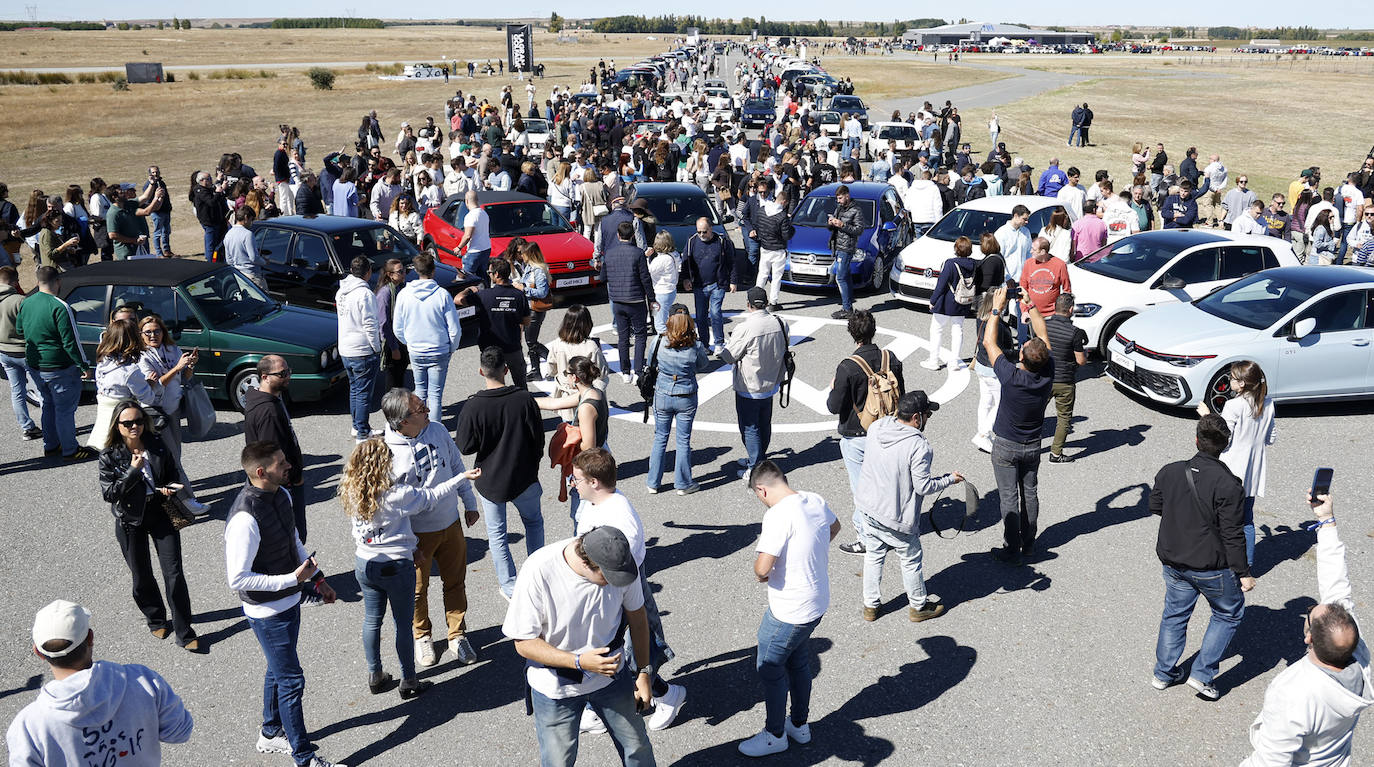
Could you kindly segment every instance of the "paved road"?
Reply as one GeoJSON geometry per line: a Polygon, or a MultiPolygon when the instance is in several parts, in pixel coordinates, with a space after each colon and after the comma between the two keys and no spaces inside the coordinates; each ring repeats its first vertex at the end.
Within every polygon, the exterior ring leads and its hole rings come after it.
{"type": "MultiPolygon", "coordinates": [[[[879,103],[873,108],[885,115],[898,109],[903,115],[918,110],[926,100],[937,106],[948,100],[961,109],[988,107],[997,107],[1088,79],[1084,76],[1036,70],[1013,66],[962,61],[946,65],[952,67],[961,67],[1013,74],[1011,78],[930,93],[919,93],[903,99],[890,99],[879,103]]],[[[901,55],[900,57],[921,61],[919,56],[901,55]]]]}

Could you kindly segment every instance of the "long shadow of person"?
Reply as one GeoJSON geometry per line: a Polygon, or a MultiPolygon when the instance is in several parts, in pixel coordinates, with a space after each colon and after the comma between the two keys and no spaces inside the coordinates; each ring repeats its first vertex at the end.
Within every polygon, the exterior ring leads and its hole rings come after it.
{"type": "Polygon", "coordinates": [[[1267,525],[1259,525],[1259,531],[1262,535],[1258,538],[1255,550],[1255,560],[1251,567],[1252,575],[1258,578],[1283,562],[1297,560],[1312,547],[1312,535],[1299,527],[1280,525],[1272,528],[1267,525]]]}
{"type": "Polygon", "coordinates": [[[704,558],[723,559],[749,546],[759,535],[760,523],[714,525],[700,524],[686,524],[668,521],[663,523],[666,528],[695,531],[678,542],[652,548],[652,556],[648,561],[653,573],[660,573],[673,567],[704,558]]]}
{"type": "Polygon", "coordinates": [[[1080,536],[1097,532],[1110,526],[1143,519],[1149,516],[1149,486],[1143,482],[1121,488],[1099,499],[1093,511],[1072,517],[1049,526],[1039,533],[1036,540],[1036,548],[1050,556],[1053,549],[1064,545],[1080,536]],[[1139,491],[1140,496],[1135,502],[1125,506],[1112,505],[1114,500],[1125,499],[1132,491],[1139,491]]]}
{"type": "Polygon", "coordinates": [[[1290,599],[1281,610],[1258,605],[1246,605],[1242,621],[1225,656],[1239,655],[1242,661],[1217,676],[1213,683],[1221,691],[1234,689],[1282,664],[1286,666],[1300,659],[1305,651],[1303,636],[1303,619],[1307,611],[1316,601],[1309,596],[1290,599]]]}

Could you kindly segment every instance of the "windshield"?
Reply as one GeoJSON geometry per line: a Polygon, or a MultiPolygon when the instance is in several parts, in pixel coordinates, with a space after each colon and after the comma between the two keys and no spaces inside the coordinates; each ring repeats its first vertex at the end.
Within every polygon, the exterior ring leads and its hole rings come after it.
{"type": "Polygon", "coordinates": [[[221,327],[239,322],[253,322],[277,308],[278,304],[236,269],[231,267],[218,270],[195,281],[184,284],[182,288],[212,327],[221,327]]]}
{"type": "Polygon", "coordinates": [[[939,221],[925,236],[952,242],[961,236],[966,236],[976,244],[984,233],[994,233],[1011,218],[1010,213],[1004,213],[967,209],[956,209],[939,221]]]}
{"type": "MultiPolygon", "coordinates": [[[[713,224],[717,223],[717,219],[705,196],[701,194],[690,195],[658,196],[649,196],[643,198],[660,226],[685,226],[694,227],[698,218],[705,217],[713,224]]],[[[678,243],[679,248],[686,243],[678,243]]]]}
{"type": "Polygon", "coordinates": [[[571,231],[571,227],[564,218],[553,209],[547,202],[532,200],[527,202],[487,205],[485,209],[489,217],[490,237],[515,237],[559,233],[571,231]]]}
{"type": "Polygon", "coordinates": [[[1266,329],[1314,296],[1316,292],[1302,286],[1286,283],[1276,278],[1257,273],[1196,301],[1194,305],[1206,312],[1222,319],[1253,329],[1266,329]]]}
{"type": "MultiPolygon", "coordinates": [[[[793,225],[819,228],[828,227],[828,218],[835,210],[835,197],[814,195],[806,197],[793,215],[793,225]]],[[[861,213],[862,223],[865,229],[869,228],[874,220],[874,203],[870,200],[853,200],[861,213]]]]}
{"type": "Polygon", "coordinates": [[[524,120],[527,132],[534,133],[548,133],[548,125],[546,121],[542,119],[529,118],[524,120]]]}
{"type": "Polygon", "coordinates": [[[914,140],[919,138],[919,134],[914,126],[906,125],[898,126],[885,126],[880,128],[878,134],[878,139],[892,139],[902,141],[914,140]]]}
{"type": "Polygon", "coordinates": [[[418,251],[412,243],[387,226],[379,226],[338,233],[333,236],[335,250],[342,264],[348,265],[358,255],[367,256],[378,270],[391,258],[398,258],[408,265],[418,251]]]}
{"type": "Polygon", "coordinates": [[[823,112],[818,114],[817,119],[820,124],[827,124],[838,123],[840,119],[840,114],[833,112],[823,112]]]}
{"type": "Polygon", "coordinates": [[[830,106],[832,110],[839,109],[855,109],[862,108],[862,103],[859,98],[850,96],[837,96],[832,99],[830,106]]]}
{"type": "Polygon", "coordinates": [[[766,111],[775,109],[774,102],[766,99],[750,99],[745,102],[744,107],[747,110],[766,111]]]}
{"type": "Polygon", "coordinates": [[[1086,255],[1074,262],[1080,267],[1092,272],[1128,282],[1143,283],[1180,253],[1187,245],[1180,243],[1167,243],[1151,242],[1149,238],[1138,238],[1128,237],[1086,255]]]}

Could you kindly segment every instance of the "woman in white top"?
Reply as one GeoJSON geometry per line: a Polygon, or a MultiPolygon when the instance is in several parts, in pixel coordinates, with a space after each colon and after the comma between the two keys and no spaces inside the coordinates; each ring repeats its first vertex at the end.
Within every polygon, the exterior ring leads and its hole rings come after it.
{"type": "Polygon", "coordinates": [[[573,196],[573,186],[571,164],[567,162],[560,162],[548,188],[548,197],[550,205],[566,219],[572,222],[573,196]]]}
{"type": "Polygon", "coordinates": [[[420,170],[416,176],[416,203],[417,211],[421,219],[429,210],[439,207],[443,200],[442,190],[434,184],[429,170],[420,170]]]}
{"type": "Polygon", "coordinates": [[[111,205],[109,198],[104,194],[107,186],[103,179],[95,176],[90,182],[87,208],[90,216],[90,230],[95,247],[103,259],[112,255],[112,242],[107,235],[106,216],[111,205]]]}
{"type": "Polygon", "coordinates": [[[129,319],[112,320],[105,331],[96,351],[97,360],[94,378],[96,387],[97,413],[87,444],[91,449],[104,450],[117,403],[126,400],[135,400],[145,406],[153,405],[157,397],[145,373],[140,369],[139,364],[144,348],[134,321],[129,319]]]}
{"type": "Polygon", "coordinates": [[[665,333],[669,311],[677,295],[677,288],[681,267],[681,256],[676,250],[672,235],[667,230],[658,230],[653,245],[655,253],[649,262],[648,267],[650,278],[659,308],[654,317],[654,325],[657,333],[665,333]]]}
{"type": "Polygon", "coordinates": [[[382,670],[380,651],[381,624],[389,602],[395,627],[395,644],[401,670],[400,697],[411,699],[433,684],[417,680],[411,626],[414,613],[415,568],[412,556],[418,542],[409,517],[436,507],[480,474],[482,469],[469,470],[429,489],[394,482],[391,450],[381,438],[371,438],[357,445],[347,460],[338,489],[345,512],[350,516],[355,544],[355,576],[360,588],[365,610],[362,635],[364,653],[369,672],[368,685],[373,695],[386,691],[392,678],[382,670]]]}
{"type": "MultiPolygon", "coordinates": [[[[1255,542],[1254,509],[1256,497],[1264,497],[1267,469],[1267,447],[1275,443],[1276,437],[1275,408],[1272,400],[1267,395],[1267,384],[1261,367],[1253,361],[1241,361],[1232,364],[1229,372],[1231,390],[1236,395],[1223,406],[1221,413],[1231,432],[1231,444],[1220,454],[1220,459],[1242,483],[1245,496],[1243,507],[1247,560],[1252,565],[1255,542]]],[[[1198,405],[1198,412],[1203,415],[1210,413],[1206,401],[1198,405]]]]}
{"type": "MultiPolygon", "coordinates": [[[[549,343],[546,364],[547,375],[555,381],[554,397],[564,397],[575,395],[578,391],[576,383],[566,372],[572,358],[580,356],[587,357],[602,373],[593,386],[603,392],[607,390],[608,368],[599,340],[591,335],[593,325],[590,311],[584,305],[574,304],[566,310],[556,339],[549,343]]],[[[557,411],[563,421],[573,422],[575,414],[573,408],[557,411]]]]}
{"type": "Polygon", "coordinates": [[[1056,209],[1051,215],[1049,221],[1039,234],[1049,242],[1049,251],[1051,255],[1067,262],[1071,252],[1071,233],[1068,214],[1061,209],[1056,209]]]}
{"type": "Polygon", "coordinates": [[[415,204],[409,196],[402,195],[395,198],[392,202],[388,219],[391,226],[412,242],[419,246],[423,236],[423,228],[421,216],[416,209],[415,204]]]}

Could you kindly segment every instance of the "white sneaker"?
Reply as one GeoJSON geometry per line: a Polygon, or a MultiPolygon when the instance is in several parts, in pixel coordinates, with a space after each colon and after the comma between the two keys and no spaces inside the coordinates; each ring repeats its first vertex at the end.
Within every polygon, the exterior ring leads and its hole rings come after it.
{"type": "Polygon", "coordinates": [[[665,729],[671,725],[680,711],[686,696],[685,688],[680,685],[669,685],[667,692],[661,697],[653,698],[654,710],[646,724],[649,730],[658,731],[665,729]]]}
{"type": "Polygon", "coordinates": [[[266,754],[271,753],[288,754],[292,753],[292,748],[284,733],[278,735],[270,738],[260,732],[256,747],[257,752],[266,754]]]}
{"type": "Polygon", "coordinates": [[[798,726],[794,726],[789,718],[785,720],[785,735],[798,744],[804,745],[810,742],[812,737],[810,728],[808,723],[798,726]]]}
{"type": "Polygon", "coordinates": [[[584,733],[597,734],[608,732],[605,724],[590,706],[583,709],[579,730],[584,733]]]}
{"type": "Polygon", "coordinates": [[[738,748],[742,754],[752,757],[759,757],[783,752],[788,749],[789,742],[786,734],[776,738],[765,729],[754,736],[741,742],[738,748]]]}
{"type": "Polygon", "coordinates": [[[619,374],[622,382],[626,384],[630,384],[633,378],[631,374],[623,372],[619,374]]]}
{"type": "Polygon", "coordinates": [[[937,358],[932,357],[925,360],[920,363],[921,368],[932,371],[937,371],[945,366],[939,362],[937,358]]]}
{"type": "Polygon", "coordinates": [[[952,369],[955,371],[960,372],[968,369],[969,366],[968,363],[961,359],[955,361],[952,369]]]}
{"type": "Polygon", "coordinates": [[[438,661],[433,642],[432,637],[424,637],[415,640],[415,648],[416,660],[421,666],[430,667],[435,665],[438,661]]]}
{"type": "Polygon", "coordinates": [[[461,665],[470,665],[474,663],[478,660],[477,653],[465,635],[450,643],[452,651],[461,665]]]}

